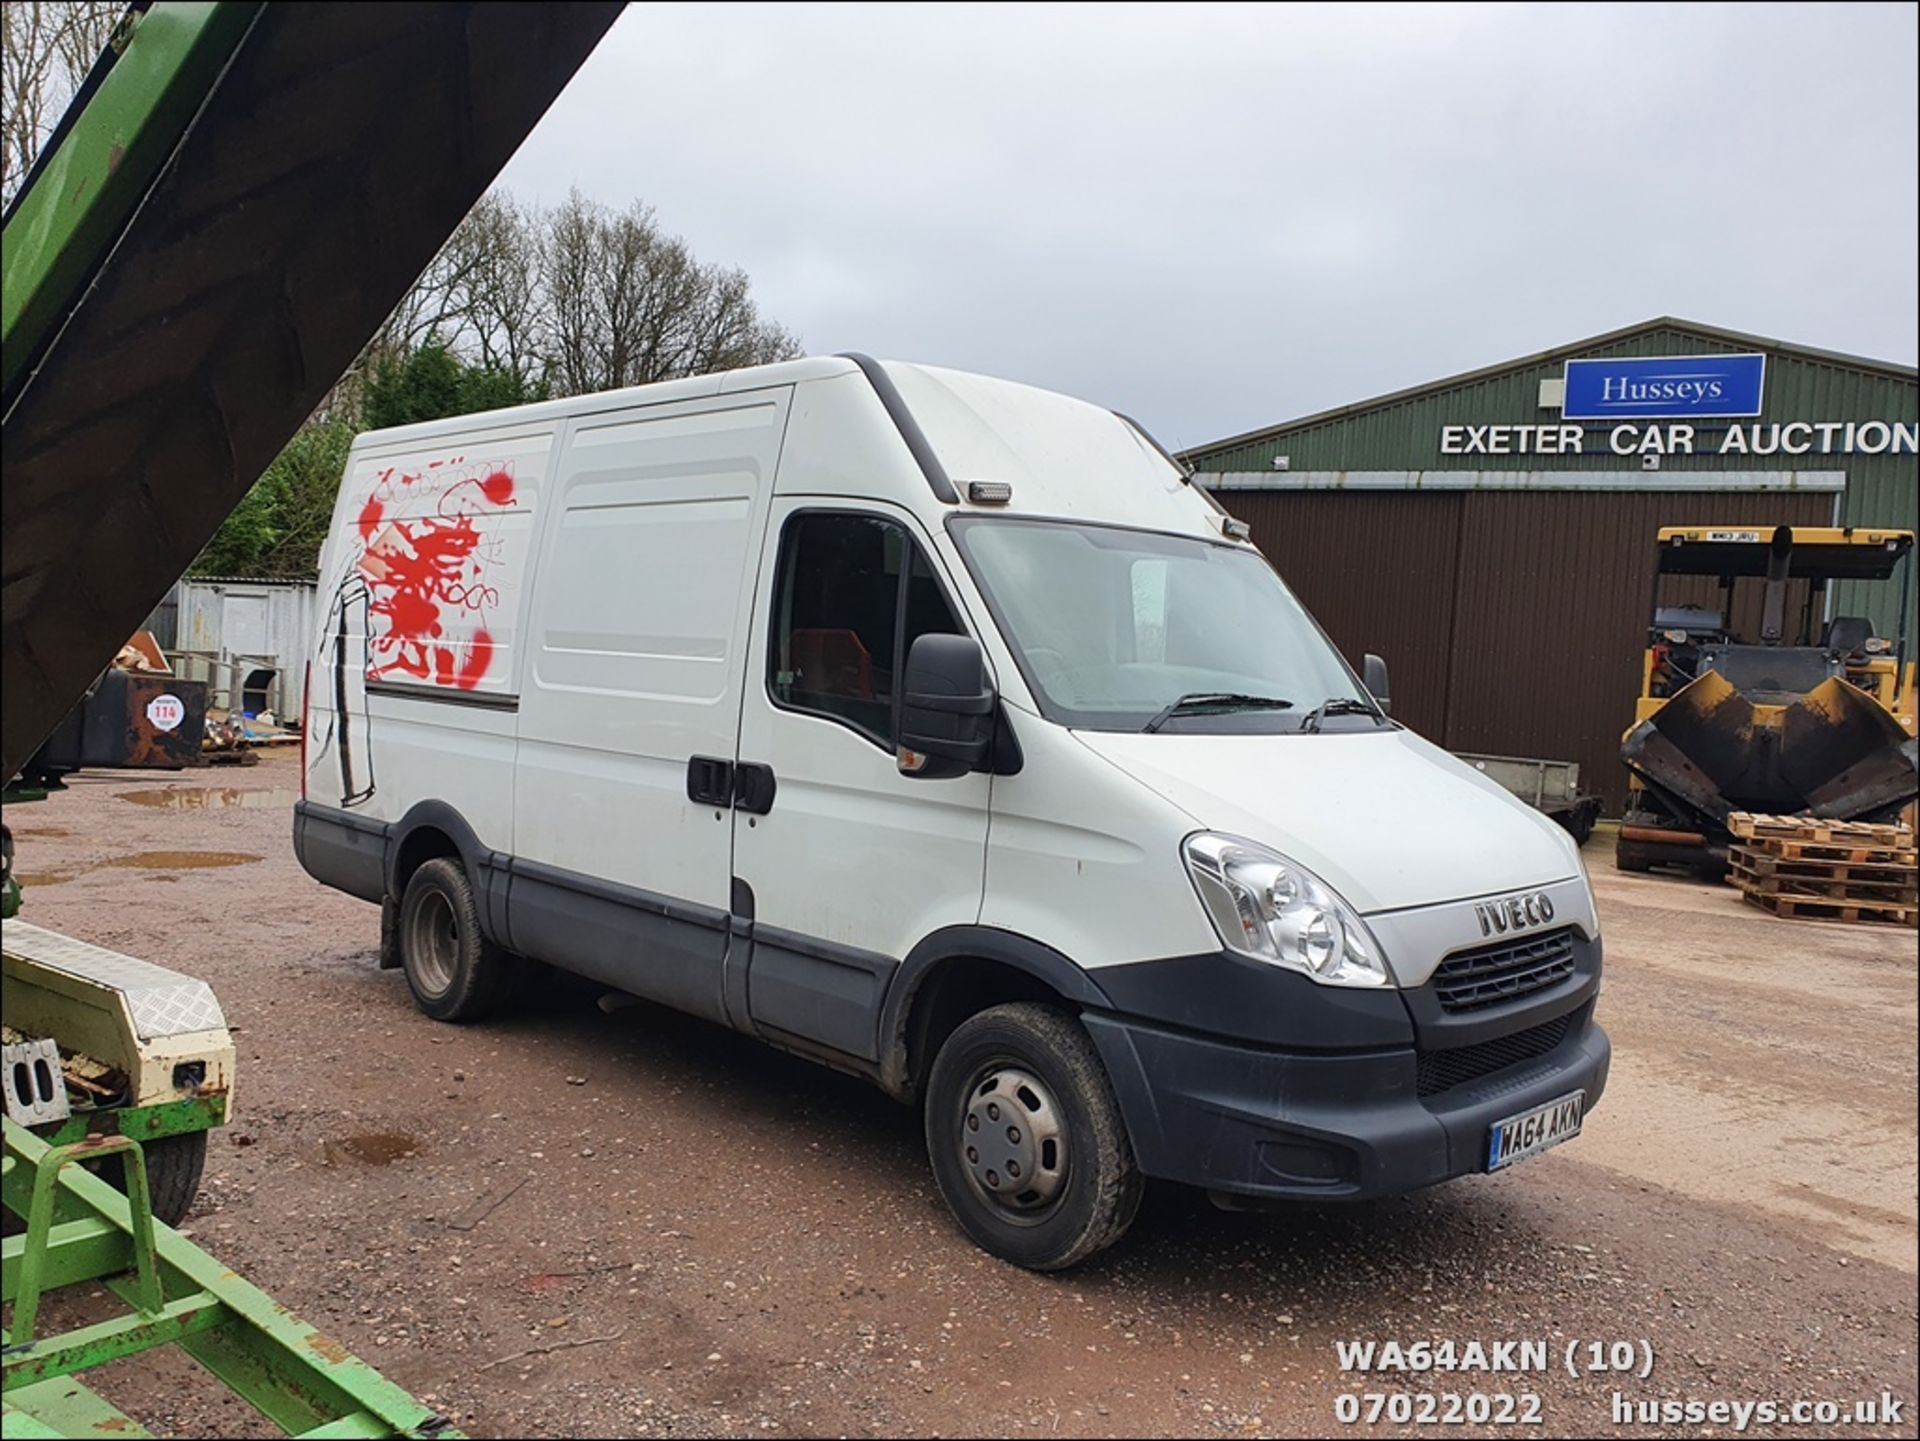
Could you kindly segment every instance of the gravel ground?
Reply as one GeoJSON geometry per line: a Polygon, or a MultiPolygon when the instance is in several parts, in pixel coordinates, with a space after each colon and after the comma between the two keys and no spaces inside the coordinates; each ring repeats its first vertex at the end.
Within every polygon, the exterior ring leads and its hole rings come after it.
{"type": "MultiPolygon", "coordinates": [[[[1601,1013],[1617,1047],[1611,1088],[1580,1140],[1509,1172],[1367,1207],[1229,1216],[1177,1187],[1155,1190],[1130,1238],[1102,1260],[1060,1279],[1023,1274],[974,1250],[948,1221],[927,1172],[914,1115],[863,1084],[652,1006],[602,1013],[591,991],[559,987],[521,1015],[477,1028],[439,1026],[414,1012],[399,974],[375,969],[376,910],[308,881],[288,845],[297,764],[283,751],[253,767],[172,776],[92,774],[47,804],[10,808],[32,921],[204,976],[221,996],[241,1051],[234,1124],[216,1134],[201,1200],[186,1226],[203,1245],[480,1436],[1328,1434],[1342,1392],[1530,1392],[1542,1398],[1539,1434],[1731,1434],[1727,1424],[1615,1425],[1609,1401],[1903,1398],[1908,1412],[1891,1428],[1754,1426],[1748,1434],[1916,1434],[1916,962],[1913,932],[1774,919],[1719,888],[1615,874],[1601,838],[1590,844],[1610,963],[1601,1013]],[[1336,1340],[1544,1340],[1557,1360],[1546,1375],[1342,1374],[1336,1340]],[[1558,1359],[1569,1340],[1651,1342],[1652,1377],[1568,1376],[1558,1359]],[[499,1201],[470,1231],[449,1223],[499,1201]]],[[[160,1432],[239,1436],[258,1423],[183,1359],[143,1358],[100,1375],[100,1387],[160,1432]]]]}

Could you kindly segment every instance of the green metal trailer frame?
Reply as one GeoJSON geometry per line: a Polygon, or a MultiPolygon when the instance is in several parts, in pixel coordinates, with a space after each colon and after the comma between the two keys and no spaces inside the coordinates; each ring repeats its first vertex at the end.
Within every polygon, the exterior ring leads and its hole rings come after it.
{"type": "Polygon", "coordinates": [[[72,1144],[50,1146],[10,1119],[5,1120],[0,1200],[26,1227],[0,1244],[0,1298],[12,1307],[4,1343],[4,1428],[8,1438],[151,1434],[77,1377],[80,1372],[161,1346],[176,1344],[283,1432],[298,1437],[458,1437],[449,1419],[421,1403],[328,1336],[301,1320],[152,1214],[141,1145],[131,1137],[92,1135],[72,1144]],[[41,1304],[56,1289],[84,1284],[102,1285],[131,1307],[121,1315],[56,1334],[39,1334],[41,1304]],[[123,1194],[80,1164],[125,1154],[127,1193],[123,1194]]]}

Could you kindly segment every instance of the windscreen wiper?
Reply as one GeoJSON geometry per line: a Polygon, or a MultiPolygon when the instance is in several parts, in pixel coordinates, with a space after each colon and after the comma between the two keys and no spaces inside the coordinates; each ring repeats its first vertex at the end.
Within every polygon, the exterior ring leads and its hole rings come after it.
{"type": "Polygon", "coordinates": [[[1143,728],[1143,733],[1155,733],[1168,720],[1178,715],[1185,714],[1252,709],[1290,709],[1293,703],[1289,700],[1273,697],[1239,693],[1217,692],[1197,692],[1183,695],[1162,709],[1143,728]]]}
{"type": "Polygon", "coordinates": [[[1322,721],[1329,716],[1351,714],[1364,714],[1385,722],[1385,714],[1372,702],[1352,697],[1332,697],[1304,714],[1301,719],[1302,732],[1314,733],[1320,730],[1322,721]]]}

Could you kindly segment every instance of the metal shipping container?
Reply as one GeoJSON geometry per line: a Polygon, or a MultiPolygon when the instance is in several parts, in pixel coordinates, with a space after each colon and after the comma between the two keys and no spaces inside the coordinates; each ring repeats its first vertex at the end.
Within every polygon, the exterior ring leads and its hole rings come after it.
{"type": "Polygon", "coordinates": [[[176,583],[171,597],[176,613],[174,642],[167,650],[178,655],[174,666],[185,676],[210,682],[214,705],[258,711],[260,700],[281,720],[298,721],[303,709],[306,650],[315,620],[317,587],[314,582],[245,578],[187,577],[176,583]]]}

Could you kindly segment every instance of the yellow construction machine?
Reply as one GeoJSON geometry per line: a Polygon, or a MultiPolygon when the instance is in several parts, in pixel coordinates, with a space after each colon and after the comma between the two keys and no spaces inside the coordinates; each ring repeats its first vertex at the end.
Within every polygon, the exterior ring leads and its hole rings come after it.
{"type": "Polygon", "coordinates": [[[1768,526],[1678,526],[1659,530],[1654,604],[1634,725],[1624,735],[1621,756],[1632,773],[1629,806],[1620,828],[1615,864],[1631,872],[1669,864],[1712,875],[1724,871],[1730,814],[1741,811],[1865,820],[1893,819],[1920,791],[1916,760],[1915,666],[1909,647],[1914,532],[1899,529],[1768,526]],[[1879,636],[1866,616],[1828,615],[1829,583],[1840,580],[1894,583],[1899,586],[1895,637],[1879,636]]]}

